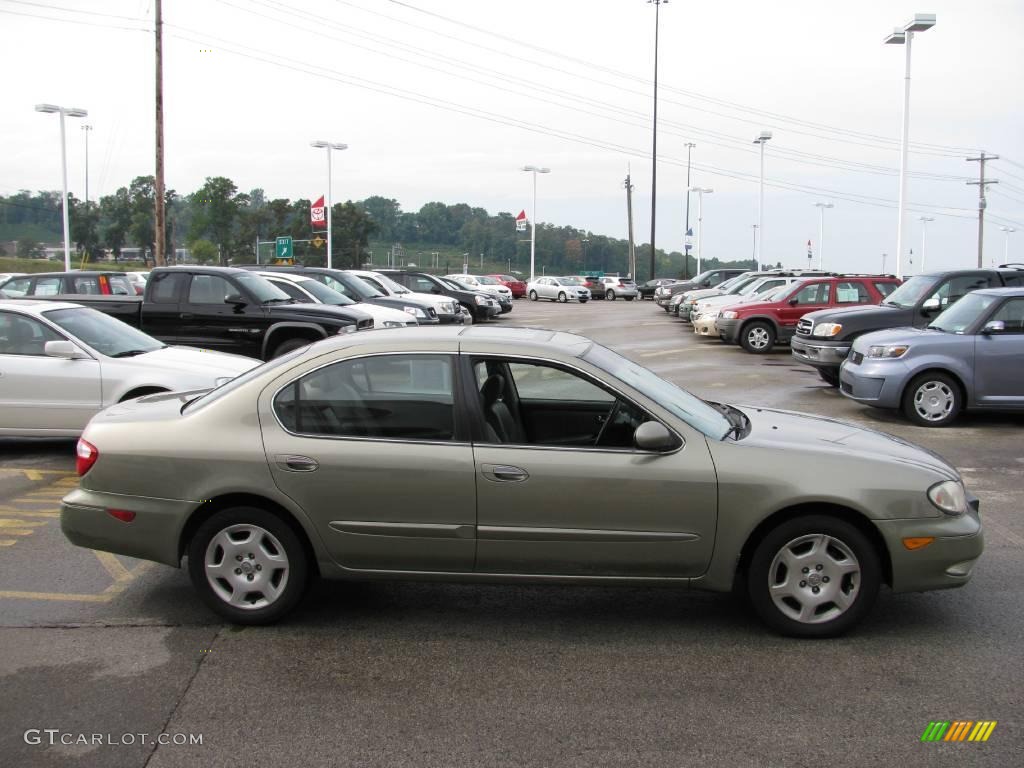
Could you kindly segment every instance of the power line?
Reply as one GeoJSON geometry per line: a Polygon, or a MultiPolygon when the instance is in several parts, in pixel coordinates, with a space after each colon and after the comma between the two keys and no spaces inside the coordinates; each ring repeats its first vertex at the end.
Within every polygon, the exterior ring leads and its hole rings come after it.
{"type": "Polygon", "coordinates": [[[0,8],[0,13],[16,16],[66,23],[136,32],[143,31],[152,31],[141,27],[128,27],[119,25],[93,22],[82,19],[68,19],[48,16],[0,8]]]}
{"type": "Polygon", "coordinates": [[[27,0],[5,0],[8,2],[20,5],[25,5],[43,9],[66,12],[131,21],[143,21],[135,17],[111,14],[94,11],[88,11],[62,6],[57,6],[34,2],[27,0]]]}

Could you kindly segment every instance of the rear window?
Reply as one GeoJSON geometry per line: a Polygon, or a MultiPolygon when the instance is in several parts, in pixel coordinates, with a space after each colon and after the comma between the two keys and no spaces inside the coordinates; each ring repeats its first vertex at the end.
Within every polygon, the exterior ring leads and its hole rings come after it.
{"type": "Polygon", "coordinates": [[[184,273],[171,273],[165,272],[155,274],[149,282],[149,298],[150,302],[167,304],[178,303],[179,287],[189,276],[184,273]]]}
{"type": "Polygon", "coordinates": [[[836,304],[862,304],[871,302],[871,297],[865,285],[858,281],[848,281],[844,282],[839,282],[836,286],[836,304]]]}

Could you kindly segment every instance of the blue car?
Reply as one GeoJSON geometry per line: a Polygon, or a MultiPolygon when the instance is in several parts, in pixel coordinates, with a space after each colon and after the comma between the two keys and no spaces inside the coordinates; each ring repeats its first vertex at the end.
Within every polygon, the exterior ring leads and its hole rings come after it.
{"type": "Polygon", "coordinates": [[[865,334],[854,341],[851,353],[840,369],[840,390],[846,397],[874,407],[902,410],[909,420],[921,426],[938,427],[951,423],[962,410],[1024,410],[1024,288],[984,288],[969,294],[941,314],[924,329],[902,328],[865,334]]]}

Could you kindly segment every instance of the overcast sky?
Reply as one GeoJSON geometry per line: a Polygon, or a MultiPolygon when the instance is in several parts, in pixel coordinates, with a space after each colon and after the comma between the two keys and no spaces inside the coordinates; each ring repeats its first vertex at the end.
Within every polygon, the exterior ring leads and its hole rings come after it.
{"type": "MultiPolygon", "coordinates": [[[[269,197],[315,198],[327,188],[325,152],[308,147],[313,138],[348,143],[349,150],[335,154],[334,200],[359,199],[376,194],[397,198],[406,211],[436,200],[516,213],[531,206],[531,176],[518,170],[525,163],[550,166],[552,173],[538,178],[538,220],[626,237],[624,177],[631,169],[637,240],[650,241],[652,73],[655,7],[641,0],[407,0],[320,0],[164,0],[166,184],[183,194],[195,190],[206,176],[227,175],[244,191],[262,186],[269,197]]],[[[927,231],[927,267],[971,266],[976,258],[977,218],[977,165],[963,159],[978,150],[1001,155],[986,171],[1001,184],[989,186],[985,262],[1004,260],[1004,225],[1021,230],[1010,236],[1010,260],[1024,261],[1024,4],[1017,0],[946,0],[920,5],[897,0],[673,3],[661,6],[657,245],[681,251],[685,226],[686,142],[694,142],[692,184],[715,189],[704,197],[704,253],[725,259],[750,257],[757,214],[759,156],[752,141],[763,128],[775,134],[767,146],[763,258],[793,266],[806,264],[806,241],[818,251],[819,202],[835,203],[826,213],[825,266],[846,270],[878,270],[885,251],[894,270],[904,48],[881,43],[886,34],[918,12],[936,13],[937,25],[914,40],[910,170],[906,243],[919,269],[922,215],[935,216],[927,231]]],[[[153,1],[145,0],[0,0],[5,106],[0,112],[0,192],[60,188],[58,119],[32,110],[40,101],[89,109],[87,121],[68,118],[69,189],[85,196],[84,122],[90,123],[90,196],[94,199],[153,171],[153,1]]],[[[696,195],[690,225],[696,230],[696,195]]]]}

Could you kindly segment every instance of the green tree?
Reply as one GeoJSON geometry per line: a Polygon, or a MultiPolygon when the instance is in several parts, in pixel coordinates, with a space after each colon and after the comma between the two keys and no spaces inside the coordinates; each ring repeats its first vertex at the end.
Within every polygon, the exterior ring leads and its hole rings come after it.
{"type": "Polygon", "coordinates": [[[96,259],[101,253],[99,231],[99,209],[96,203],[84,203],[69,194],[69,215],[71,239],[79,253],[87,253],[90,259],[96,259]]]}
{"type": "Polygon", "coordinates": [[[41,244],[31,238],[22,238],[17,241],[16,253],[18,258],[39,258],[43,256],[44,252],[41,244]]]}
{"type": "Polygon", "coordinates": [[[189,197],[194,214],[189,231],[189,240],[208,239],[222,248],[222,258],[228,258],[231,252],[231,247],[240,207],[248,203],[248,196],[238,196],[237,187],[230,179],[223,177],[207,177],[203,186],[189,197]]]}
{"type": "Polygon", "coordinates": [[[218,250],[216,245],[208,240],[199,238],[189,243],[189,248],[192,259],[198,263],[203,264],[210,264],[218,261],[218,250]]]}
{"type": "Polygon", "coordinates": [[[132,225],[132,212],[128,189],[122,186],[113,194],[100,199],[100,215],[99,234],[102,243],[113,252],[115,261],[119,259],[132,225]]]}
{"type": "Polygon", "coordinates": [[[402,214],[401,207],[397,200],[385,198],[380,196],[371,196],[360,203],[377,227],[377,233],[381,240],[392,242],[399,238],[398,234],[400,218],[402,214]]]}
{"type": "Polygon", "coordinates": [[[335,204],[332,209],[332,261],[335,266],[344,264],[352,268],[359,268],[363,262],[362,255],[368,244],[369,236],[377,231],[377,225],[362,206],[351,201],[341,204],[335,204]]]}

